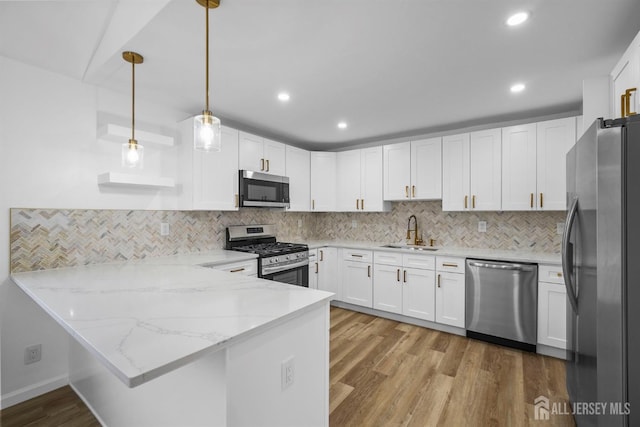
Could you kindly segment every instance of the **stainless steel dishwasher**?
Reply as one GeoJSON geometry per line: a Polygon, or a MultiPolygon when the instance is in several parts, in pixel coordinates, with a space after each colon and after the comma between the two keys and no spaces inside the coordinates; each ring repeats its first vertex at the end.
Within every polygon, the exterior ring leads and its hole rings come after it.
{"type": "Polygon", "coordinates": [[[537,338],[537,264],[515,263],[475,259],[466,259],[466,324],[467,336],[499,344],[518,348],[529,351],[535,351],[537,338]]]}

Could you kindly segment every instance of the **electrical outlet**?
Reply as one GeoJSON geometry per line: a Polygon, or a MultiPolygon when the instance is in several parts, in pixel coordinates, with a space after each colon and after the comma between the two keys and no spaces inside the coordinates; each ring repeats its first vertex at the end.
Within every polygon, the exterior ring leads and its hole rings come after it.
{"type": "Polygon", "coordinates": [[[35,363],[40,361],[41,359],[41,344],[37,344],[37,345],[30,346],[25,349],[24,358],[24,363],[25,365],[35,363]]]}
{"type": "Polygon", "coordinates": [[[562,235],[564,232],[564,223],[561,222],[556,224],[556,232],[558,235],[562,235]]]}
{"type": "Polygon", "coordinates": [[[357,228],[357,220],[352,220],[351,226],[353,229],[357,228]]]}
{"type": "Polygon", "coordinates": [[[479,221],[478,224],[478,232],[482,232],[483,233],[487,231],[487,222],[485,221],[479,221]]]}
{"type": "Polygon", "coordinates": [[[289,387],[294,383],[295,375],[294,355],[283,361],[281,365],[281,385],[282,391],[289,387]]]}
{"type": "Polygon", "coordinates": [[[162,224],[161,222],[160,232],[161,236],[168,236],[170,232],[169,223],[163,222],[162,224]]]}

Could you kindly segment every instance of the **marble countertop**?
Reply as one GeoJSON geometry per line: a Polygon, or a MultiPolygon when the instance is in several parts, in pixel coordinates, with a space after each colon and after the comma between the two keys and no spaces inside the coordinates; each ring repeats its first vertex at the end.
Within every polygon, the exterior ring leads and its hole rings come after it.
{"type": "Polygon", "coordinates": [[[254,258],[248,254],[225,251],[148,259],[138,262],[114,263],[12,274],[13,281],[125,384],[134,387],[187,364],[209,352],[220,350],[238,340],[285,321],[328,301],[333,294],[326,292],[235,274],[204,267],[198,264],[225,263],[254,258]]]}
{"type": "MultiPolygon", "coordinates": [[[[409,249],[389,248],[383,246],[391,243],[389,242],[369,242],[347,241],[338,240],[336,241],[312,241],[306,242],[310,249],[314,249],[329,246],[342,248],[361,249],[394,252],[400,251],[406,253],[418,253],[426,255],[489,259],[517,262],[525,262],[556,265],[561,265],[561,254],[515,250],[503,250],[479,248],[441,247],[436,247],[437,251],[418,251],[409,249]]],[[[400,242],[399,245],[404,245],[404,242],[400,242]]]]}

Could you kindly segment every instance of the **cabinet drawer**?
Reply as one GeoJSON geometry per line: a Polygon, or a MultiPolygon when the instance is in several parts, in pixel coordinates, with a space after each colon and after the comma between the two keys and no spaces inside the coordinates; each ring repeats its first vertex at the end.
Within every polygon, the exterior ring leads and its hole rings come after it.
{"type": "Polygon", "coordinates": [[[540,282],[555,283],[559,284],[564,285],[564,280],[562,266],[560,265],[544,265],[540,264],[538,268],[538,281],[540,282]]]}
{"type": "Polygon", "coordinates": [[[465,258],[442,257],[438,256],[436,258],[436,270],[440,272],[448,271],[458,273],[465,273],[465,258]]]}
{"type": "Polygon", "coordinates": [[[346,260],[360,262],[364,262],[371,263],[373,259],[373,252],[364,250],[352,249],[343,249],[343,259],[346,260]]]}
{"type": "Polygon", "coordinates": [[[257,260],[248,260],[246,261],[238,262],[234,263],[221,265],[212,267],[217,270],[225,271],[249,276],[250,275],[257,275],[257,260]]]}
{"type": "Polygon", "coordinates": [[[435,269],[435,256],[424,255],[412,254],[403,254],[402,259],[402,263],[403,267],[407,268],[426,269],[431,270],[435,269]]]}
{"type": "Polygon", "coordinates": [[[396,252],[379,252],[375,251],[374,254],[374,263],[376,264],[385,265],[402,266],[403,257],[402,253],[396,252]]]}

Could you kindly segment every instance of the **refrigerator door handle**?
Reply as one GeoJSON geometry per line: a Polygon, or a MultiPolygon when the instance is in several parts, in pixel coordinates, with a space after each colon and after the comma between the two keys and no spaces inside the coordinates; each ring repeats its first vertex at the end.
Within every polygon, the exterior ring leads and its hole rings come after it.
{"type": "Polygon", "coordinates": [[[565,285],[567,293],[567,296],[574,311],[576,314],[578,309],[577,304],[577,297],[574,291],[574,285],[572,284],[573,270],[571,255],[569,252],[570,238],[573,225],[577,213],[578,203],[578,198],[574,197],[571,203],[571,205],[566,218],[562,241],[562,267],[565,280],[565,285]]]}

